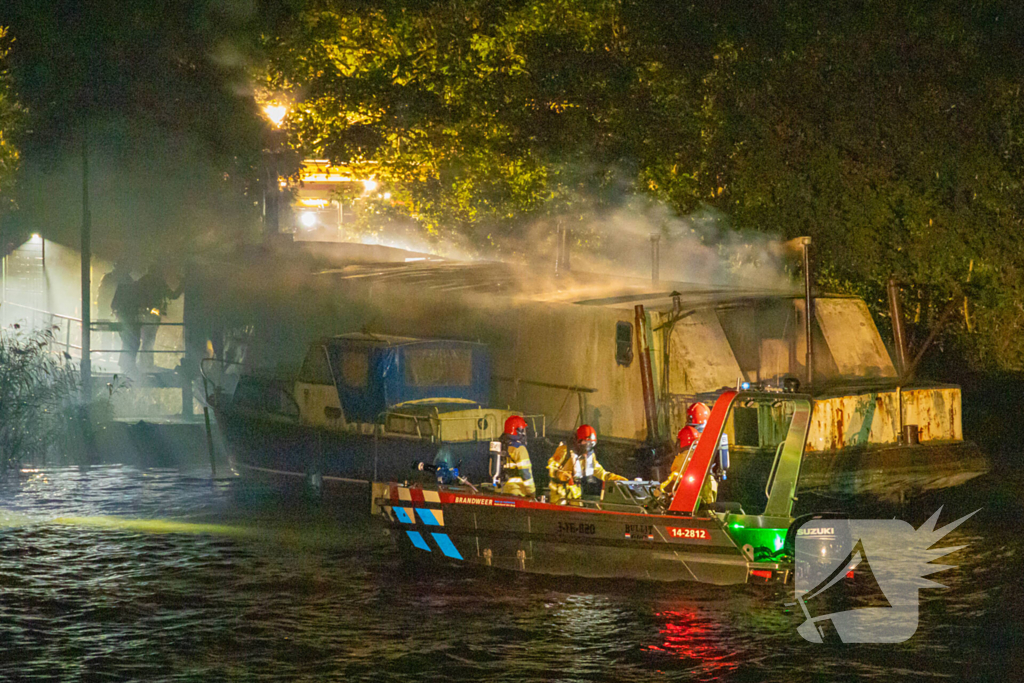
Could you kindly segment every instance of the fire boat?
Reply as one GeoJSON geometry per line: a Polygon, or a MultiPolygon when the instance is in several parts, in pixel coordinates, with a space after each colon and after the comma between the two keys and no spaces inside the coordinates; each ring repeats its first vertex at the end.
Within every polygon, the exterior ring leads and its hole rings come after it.
{"type": "Polygon", "coordinates": [[[499,494],[493,484],[475,486],[469,483],[414,485],[374,482],[371,511],[382,516],[400,550],[409,558],[475,565],[538,574],[665,581],[694,581],[721,585],[753,582],[786,583],[793,575],[793,537],[798,524],[792,514],[812,409],[812,398],[803,394],[728,390],[719,395],[699,440],[680,461],[675,491],[662,492],[659,481],[608,481],[599,495],[570,506],[499,494]],[[728,440],[737,428],[752,422],[760,428],[762,447],[742,469],[742,477],[728,477],[728,440]],[[720,479],[717,500],[707,500],[709,477],[720,479]]]}

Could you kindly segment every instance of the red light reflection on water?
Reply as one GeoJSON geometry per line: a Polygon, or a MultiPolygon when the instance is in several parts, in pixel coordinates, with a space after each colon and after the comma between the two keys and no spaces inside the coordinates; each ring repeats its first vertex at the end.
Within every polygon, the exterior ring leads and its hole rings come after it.
{"type": "Polygon", "coordinates": [[[719,672],[735,668],[734,652],[721,643],[721,633],[709,619],[692,610],[675,610],[656,613],[655,617],[664,622],[658,632],[661,640],[659,645],[650,644],[645,648],[649,651],[663,653],[684,660],[691,660],[707,673],[719,672]]]}

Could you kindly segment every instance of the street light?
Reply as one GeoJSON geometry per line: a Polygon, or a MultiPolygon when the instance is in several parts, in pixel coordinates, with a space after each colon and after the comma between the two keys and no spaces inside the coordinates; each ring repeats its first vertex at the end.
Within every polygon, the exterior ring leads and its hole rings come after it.
{"type": "Polygon", "coordinates": [[[263,219],[265,236],[276,235],[279,231],[279,203],[280,189],[278,181],[277,158],[283,145],[282,132],[281,127],[285,120],[289,110],[287,105],[271,102],[262,106],[262,112],[272,126],[267,137],[267,147],[264,151],[266,162],[266,177],[264,185],[263,219]]]}
{"type": "Polygon", "coordinates": [[[280,128],[284,120],[288,113],[288,106],[281,104],[276,104],[272,103],[264,106],[263,111],[268,120],[273,124],[275,128],[280,128]]]}

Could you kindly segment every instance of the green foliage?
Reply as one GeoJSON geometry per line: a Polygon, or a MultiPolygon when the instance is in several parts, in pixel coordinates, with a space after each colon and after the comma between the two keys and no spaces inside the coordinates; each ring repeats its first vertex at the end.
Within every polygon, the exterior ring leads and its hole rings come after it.
{"type": "Polygon", "coordinates": [[[588,218],[629,194],[652,195],[683,215],[709,207],[731,217],[734,228],[813,238],[820,286],[864,296],[884,323],[886,280],[897,277],[918,340],[953,306],[953,328],[939,340],[966,353],[978,367],[1024,368],[1024,342],[1015,332],[1024,322],[1024,185],[1024,105],[1019,84],[1024,67],[1016,28],[1024,23],[1020,6],[1009,1],[974,5],[946,0],[901,3],[783,2],[664,3],[651,0],[534,0],[366,3],[312,0],[266,41],[268,60],[260,81],[266,89],[291,92],[297,101],[289,130],[293,144],[304,153],[351,165],[388,183],[408,213],[434,238],[456,236],[479,249],[516,247],[545,216],[569,217],[585,229],[588,218]]]}
{"type": "Polygon", "coordinates": [[[16,470],[26,458],[44,462],[55,451],[62,461],[80,461],[84,452],[82,440],[90,426],[90,416],[79,400],[80,381],[78,369],[67,357],[59,357],[51,352],[52,330],[25,333],[15,326],[9,330],[0,330],[0,478],[9,470],[16,470]]]}
{"type": "Polygon", "coordinates": [[[0,212],[11,206],[11,189],[20,158],[19,151],[15,145],[15,138],[21,126],[24,112],[14,95],[12,82],[6,66],[10,50],[10,41],[7,28],[0,26],[0,212]]]}
{"type": "Polygon", "coordinates": [[[479,247],[507,246],[529,219],[564,212],[583,196],[598,196],[615,178],[614,169],[623,157],[621,131],[637,101],[630,91],[637,85],[617,31],[616,1],[585,2],[493,3],[391,3],[378,8],[342,3],[313,3],[287,31],[267,40],[272,62],[262,81],[268,91],[297,89],[303,94],[290,121],[294,143],[308,153],[358,165],[392,186],[398,185],[410,212],[434,238],[455,236],[479,247]]]}

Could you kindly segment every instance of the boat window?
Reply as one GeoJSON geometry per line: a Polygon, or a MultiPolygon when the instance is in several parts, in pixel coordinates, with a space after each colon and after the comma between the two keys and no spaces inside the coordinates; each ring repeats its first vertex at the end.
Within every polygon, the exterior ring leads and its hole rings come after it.
{"type": "Polygon", "coordinates": [[[730,466],[727,478],[719,483],[717,500],[721,502],[739,502],[748,514],[759,514],[764,510],[767,500],[764,492],[779,449],[787,436],[793,415],[793,406],[791,401],[781,401],[775,405],[763,403],[749,406],[734,406],[731,422],[724,431],[728,437],[730,466]]]}
{"type": "Polygon", "coordinates": [[[616,324],[616,362],[621,365],[625,366],[629,366],[633,359],[633,325],[629,322],[621,321],[616,324]]]}
{"type": "Polygon", "coordinates": [[[327,355],[326,350],[323,346],[319,345],[311,348],[304,361],[299,374],[299,381],[312,384],[333,385],[333,379],[329,362],[327,355]]]}
{"type": "Polygon", "coordinates": [[[733,419],[734,443],[739,446],[758,447],[762,445],[759,436],[759,415],[757,406],[744,407],[737,406],[733,408],[733,419]]]}
{"type": "Polygon", "coordinates": [[[343,382],[346,386],[356,388],[363,388],[368,385],[369,365],[368,352],[364,351],[347,350],[343,350],[339,355],[340,374],[343,382]]]}
{"type": "Polygon", "coordinates": [[[297,418],[299,414],[298,407],[286,386],[279,379],[255,377],[246,375],[239,378],[238,385],[232,399],[232,406],[245,408],[292,418],[297,418]]]}
{"type": "Polygon", "coordinates": [[[387,432],[429,437],[433,435],[432,423],[430,419],[426,417],[397,414],[390,414],[386,416],[385,425],[385,429],[387,432]]]}
{"type": "Polygon", "coordinates": [[[409,386],[469,386],[472,382],[472,349],[425,348],[423,349],[405,349],[404,354],[404,371],[405,383],[409,386]]]}

